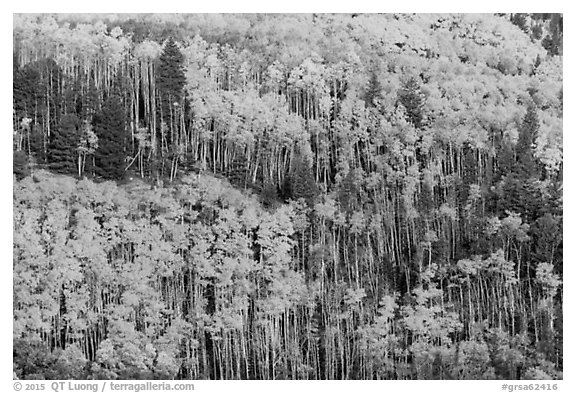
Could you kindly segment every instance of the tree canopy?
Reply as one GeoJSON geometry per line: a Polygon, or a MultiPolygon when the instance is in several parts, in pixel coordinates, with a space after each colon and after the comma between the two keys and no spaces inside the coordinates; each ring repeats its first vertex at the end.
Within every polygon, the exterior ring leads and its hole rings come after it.
{"type": "Polygon", "coordinates": [[[13,318],[14,372],[21,379],[562,379],[563,361],[563,78],[562,15],[556,14],[119,14],[14,14],[13,126],[14,172],[13,318]]]}

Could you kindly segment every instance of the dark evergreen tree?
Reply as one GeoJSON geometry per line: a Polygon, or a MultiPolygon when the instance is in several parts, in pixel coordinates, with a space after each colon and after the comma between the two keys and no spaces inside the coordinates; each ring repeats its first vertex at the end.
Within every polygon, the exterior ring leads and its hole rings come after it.
{"type": "Polygon", "coordinates": [[[40,75],[37,69],[33,67],[33,63],[28,64],[22,68],[17,68],[16,61],[14,59],[13,84],[13,100],[14,110],[18,115],[31,117],[35,109],[36,100],[40,98],[41,92],[39,91],[40,85],[40,75]]]}
{"type": "Polygon", "coordinates": [[[535,25],[531,27],[531,35],[532,39],[536,40],[540,40],[542,37],[543,33],[543,29],[541,24],[540,23],[536,23],[535,25]]]}
{"type": "Polygon", "coordinates": [[[295,158],[289,178],[289,186],[290,192],[289,194],[292,199],[304,198],[309,204],[312,204],[313,200],[318,194],[318,188],[316,184],[309,159],[298,154],[295,158]]]}
{"type": "Polygon", "coordinates": [[[63,114],[61,110],[62,106],[62,96],[61,94],[64,77],[64,73],[60,67],[54,59],[45,58],[36,62],[34,65],[40,74],[40,83],[38,90],[45,100],[42,107],[43,116],[48,117],[52,128],[56,128],[59,123],[61,115],[63,114]]]}
{"type": "Polygon", "coordinates": [[[77,111],[79,115],[82,119],[89,119],[93,116],[97,109],[99,102],[98,91],[95,85],[93,80],[91,79],[88,83],[86,92],[79,97],[80,102],[77,105],[77,111]]]}
{"type": "Polygon", "coordinates": [[[542,41],[542,45],[547,51],[549,55],[553,56],[562,54],[563,28],[563,14],[552,14],[549,24],[548,28],[549,32],[546,36],[542,41]]]}
{"type": "Polygon", "coordinates": [[[533,147],[537,137],[539,126],[539,121],[535,104],[531,103],[528,107],[527,112],[520,127],[518,141],[516,147],[516,159],[509,172],[504,178],[502,190],[499,203],[500,213],[504,213],[507,210],[517,212],[521,214],[524,220],[533,221],[541,214],[546,203],[543,198],[534,181],[540,180],[540,166],[534,155],[533,147]]]}
{"type": "Polygon", "coordinates": [[[516,174],[510,173],[504,178],[501,195],[498,201],[499,210],[499,214],[503,215],[508,211],[520,213],[524,221],[530,223],[537,219],[540,214],[546,209],[546,201],[544,201],[541,194],[537,188],[533,178],[523,178],[516,174]]]}
{"type": "Polygon", "coordinates": [[[517,162],[516,171],[522,171],[525,177],[528,177],[536,175],[537,168],[536,161],[533,154],[533,147],[536,141],[538,135],[539,125],[539,120],[536,107],[532,102],[528,107],[527,112],[524,118],[520,129],[518,142],[516,148],[517,162]]]}
{"type": "Polygon", "coordinates": [[[170,99],[174,102],[179,102],[183,96],[183,92],[186,79],[183,65],[184,57],[172,38],[170,37],[167,41],[160,57],[157,72],[157,77],[156,81],[158,90],[160,92],[162,99],[170,99]]]}
{"type": "Polygon", "coordinates": [[[410,77],[404,84],[398,95],[399,102],[405,107],[407,119],[417,128],[421,128],[425,125],[424,106],[426,99],[420,88],[420,84],[415,77],[410,77]]]}
{"type": "Polygon", "coordinates": [[[32,152],[39,162],[45,162],[47,158],[47,151],[49,143],[48,136],[48,128],[52,131],[59,126],[59,120],[61,115],[60,100],[60,88],[62,76],[62,72],[54,60],[43,58],[39,60],[29,63],[20,69],[16,68],[17,61],[14,62],[13,87],[13,100],[15,119],[21,119],[25,117],[33,119],[23,149],[32,152]]]}
{"type": "Polygon", "coordinates": [[[542,61],[540,55],[538,54],[535,60],[533,65],[532,70],[531,76],[532,76],[536,73],[535,72],[541,64],[542,61]]]}
{"type": "Polygon", "coordinates": [[[365,101],[367,107],[377,107],[377,102],[381,97],[381,92],[382,88],[376,71],[370,71],[370,79],[369,79],[365,94],[365,101]]]}
{"type": "MultiPolygon", "coordinates": [[[[398,101],[404,106],[407,120],[409,122],[417,129],[421,130],[426,126],[427,120],[424,111],[424,107],[426,100],[426,96],[421,92],[420,82],[414,77],[410,77],[403,85],[402,89],[398,93],[398,101]]],[[[422,135],[420,134],[416,149],[416,157],[419,163],[419,167],[422,169],[428,165],[428,160],[426,151],[421,148],[422,135]]]]}
{"type": "Polygon", "coordinates": [[[514,147],[501,133],[495,136],[495,146],[497,146],[497,153],[495,159],[495,166],[494,170],[495,176],[494,180],[499,181],[512,171],[512,169],[515,165],[515,158],[514,147]]]}
{"type": "Polygon", "coordinates": [[[243,153],[236,153],[232,161],[229,166],[227,176],[231,184],[238,188],[244,189],[246,187],[248,174],[247,171],[247,159],[243,153]]]}
{"type": "Polygon", "coordinates": [[[121,179],[124,175],[126,138],[125,115],[121,101],[118,96],[112,96],[105,101],[101,109],[94,115],[93,124],[94,131],[98,137],[98,148],[95,153],[96,174],[104,178],[111,179],[121,179]]]}
{"type": "Polygon", "coordinates": [[[542,41],[542,46],[547,50],[548,54],[552,56],[557,55],[557,50],[555,47],[552,37],[548,34],[542,41]]]}
{"type": "Polygon", "coordinates": [[[29,164],[27,155],[22,151],[13,151],[13,174],[17,176],[15,177],[19,180],[23,179],[30,174],[29,164]]]}
{"type": "MultiPolygon", "coordinates": [[[[162,119],[172,132],[176,126],[175,122],[179,108],[183,103],[184,93],[184,88],[186,81],[183,64],[184,57],[171,36],[165,44],[163,52],[160,56],[157,71],[156,84],[160,98],[159,102],[162,119]]],[[[170,142],[171,133],[166,136],[167,141],[170,142]]]]}
{"type": "Polygon", "coordinates": [[[526,14],[522,13],[514,13],[516,14],[511,14],[510,21],[515,25],[525,32],[527,32],[528,28],[526,22],[526,14]]]}
{"type": "Polygon", "coordinates": [[[273,182],[269,180],[270,181],[265,181],[262,187],[262,191],[260,193],[261,200],[262,204],[266,207],[272,207],[276,206],[279,202],[279,198],[278,191],[276,186],[273,182]]]}
{"type": "Polygon", "coordinates": [[[58,173],[73,175],[77,172],[77,160],[78,156],[77,149],[79,144],[80,138],[79,132],[80,122],[77,116],[73,114],[67,114],[62,117],[59,126],[52,133],[47,156],[50,169],[58,173]]]}
{"type": "Polygon", "coordinates": [[[77,116],[81,116],[82,102],[81,95],[82,97],[81,85],[80,80],[67,76],[66,81],[64,89],[62,96],[62,106],[63,112],[71,114],[76,114],[77,116]]]}
{"type": "Polygon", "coordinates": [[[355,175],[355,171],[351,169],[342,180],[339,188],[338,197],[339,202],[341,207],[348,211],[352,212],[356,210],[358,206],[358,189],[356,183],[355,175]]]}

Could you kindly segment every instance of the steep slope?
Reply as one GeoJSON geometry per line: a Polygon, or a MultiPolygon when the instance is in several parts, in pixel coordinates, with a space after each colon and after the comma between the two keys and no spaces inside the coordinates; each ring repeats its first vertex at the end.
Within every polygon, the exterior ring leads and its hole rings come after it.
{"type": "MultiPolygon", "coordinates": [[[[135,378],[292,378],[297,379],[562,378],[562,161],[562,57],[552,54],[504,15],[310,15],[15,15],[14,146],[18,156],[27,155],[35,175],[14,183],[15,361],[20,376],[135,378]],[[52,155],[50,143],[71,114],[83,122],[77,134],[80,149],[66,145],[61,153],[79,160],[69,175],[115,177],[121,174],[145,179],[120,185],[48,175],[38,171],[52,155]],[[114,172],[101,167],[98,138],[104,102],[113,102],[125,120],[106,132],[128,142],[114,152],[114,172]],[[41,369],[47,359],[59,359],[57,369],[41,369]],[[177,70],[178,78],[170,79],[163,70],[177,70]]],[[[25,166],[20,158],[15,169],[22,178],[25,166]]]]}

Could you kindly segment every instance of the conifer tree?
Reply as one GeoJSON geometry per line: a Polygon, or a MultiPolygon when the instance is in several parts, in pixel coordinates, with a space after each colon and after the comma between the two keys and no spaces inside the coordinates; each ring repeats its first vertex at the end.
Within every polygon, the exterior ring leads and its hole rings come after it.
{"type": "Polygon", "coordinates": [[[13,74],[13,103],[15,112],[23,116],[31,116],[34,112],[36,100],[40,97],[40,75],[37,69],[30,63],[22,68],[16,68],[16,61],[14,61],[15,64],[13,74]]]}
{"type": "Polygon", "coordinates": [[[269,180],[264,182],[260,195],[263,206],[267,207],[271,207],[275,206],[278,202],[278,191],[276,185],[271,181],[269,180]]]}
{"type": "Polygon", "coordinates": [[[370,73],[370,79],[369,79],[365,94],[365,101],[367,107],[376,107],[378,99],[381,99],[381,92],[382,88],[378,78],[377,72],[373,70],[370,73]]]}
{"type": "Polygon", "coordinates": [[[552,16],[549,25],[549,33],[542,41],[542,45],[547,51],[549,55],[553,56],[562,54],[563,36],[563,18],[562,14],[552,14],[552,16]]]}
{"type": "Polygon", "coordinates": [[[163,99],[169,99],[173,102],[179,102],[183,95],[183,91],[186,80],[183,67],[184,57],[177,46],[172,37],[170,37],[166,43],[163,51],[159,59],[157,82],[157,87],[163,99]]]}
{"type": "Polygon", "coordinates": [[[404,83],[403,87],[398,94],[398,100],[406,108],[406,115],[409,121],[417,128],[421,128],[424,124],[425,117],[423,108],[425,103],[425,97],[421,90],[419,83],[415,77],[411,77],[404,83]]]}
{"type": "Polygon", "coordinates": [[[542,25],[538,23],[531,27],[531,37],[536,40],[540,40],[542,38],[543,30],[542,25]]]}
{"type": "Polygon", "coordinates": [[[512,167],[510,172],[504,177],[503,190],[499,203],[501,212],[508,210],[521,213],[523,218],[529,220],[535,220],[539,212],[542,208],[542,201],[538,191],[533,185],[535,180],[539,180],[540,175],[538,162],[534,155],[534,143],[536,142],[539,126],[539,120],[536,107],[532,102],[528,108],[519,130],[519,137],[516,146],[516,162],[512,167]]]}
{"type": "Polygon", "coordinates": [[[246,185],[247,181],[247,159],[243,153],[237,153],[232,161],[229,166],[228,173],[228,178],[231,184],[239,188],[244,189],[246,185]]]}
{"type": "Polygon", "coordinates": [[[29,175],[30,171],[28,165],[28,159],[26,154],[22,151],[13,151],[13,172],[17,179],[20,180],[29,175]]]}
{"type": "Polygon", "coordinates": [[[525,32],[528,32],[528,28],[526,22],[526,14],[520,13],[515,13],[517,14],[512,14],[510,18],[511,22],[525,32]]]}
{"type": "Polygon", "coordinates": [[[124,173],[126,137],[125,122],[125,116],[120,99],[116,96],[112,96],[106,100],[101,109],[94,115],[93,124],[93,129],[98,138],[98,148],[95,153],[96,174],[108,179],[119,179],[123,177],[124,173]]]}
{"type": "Polygon", "coordinates": [[[80,140],[79,132],[80,122],[76,115],[73,114],[63,115],[58,128],[53,131],[47,155],[50,168],[54,171],[59,173],[72,175],[76,173],[77,148],[80,140]]]}
{"type": "Polygon", "coordinates": [[[535,174],[536,168],[536,162],[533,153],[533,145],[535,144],[539,128],[539,120],[536,107],[532,102],[528,107],[527,112],[523,120],[519,134],[519,138],[516,148],[518,165],[516,169],[521,171],[528,177],[535,174]]]}
{"type": "Polygon", "coordinates": [[[297,155],[294,162],[292,172],[290,175],[289,188],[290,186],[290,194],[291,198],[296,200],[303,197],[310,205],[313,201],[314,197],[318,194],[318,188],[316,184],[309,159],[300,155],[297,155]]]}
{"type": "Polygon", "coordinates": [[[358,190],[356,185],[355,176],[355,172],[352,168],[342,180],[339,189],[338,198],[341,206],[348,211],[355,211],[357,207],[357,202],[358,190]]]}
{"type": "Polygon", "coordinates": [[[165,135],[167,141],[171,143],[171,137],[177,127],[177,111],[183,103],[182,100],[184,96],[184,88],[186,80],[183,64],[184,57],[171,36],[167,41],[163,51],[159,59],[156,82],[160,100],[159,104],[162,120],[167,126],[170,133],[165,135]]]}

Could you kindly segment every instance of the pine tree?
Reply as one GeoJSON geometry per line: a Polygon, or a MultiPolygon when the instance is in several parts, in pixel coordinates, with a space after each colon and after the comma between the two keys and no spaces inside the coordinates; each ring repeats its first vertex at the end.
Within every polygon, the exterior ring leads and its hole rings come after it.
{"type": "MultiPolygon", "coordinates": [[[[23,149],[32,152],[38,161],[43,162],[47,161],[48,135],[48,126],[52,132],[58,125],[58,118],[60,117],[58,91],[60,71],[54,61],[47,59],[43,59],[26,64],[23,68],[14,68],[13,79],[13,102],[15,115],[19,118],[30,118],[34,120],[30,127],[30,132],[26,140],[27,146],[23,149]]],[[[17,59],[15,59],[14,66],[16,67],[17,59]]]]}
{"type": "Polygon", "coordinates": [[[294,162],[292,172],[289,178],[290,179],[289,184],[291,198],[295,200],[302,198],[306,200],[310,204],[312,203],[315,196],[318,195],[318,188],[316,184],[309,159],[300,155],[297,155],[294,162]]]}
{"type": "Polygon", "coordinates": [[[563,51],[562,44],[563,46],[563,18],[562,14],[553,14],[549,24],[549,33],[542,41],[542,45],[547,51],[549,55],[553,56],[557,55],[561,55],[563,51]]]}
{"type": "Polygon", "coordinates": [[[28,160],[27,156],[24,152],[20,151],[13,151],[13,173],[19,181],[30,174],[30,170],[28,164],[28,160]]]}
{"type": "Polygon", "coordinates": [[[184,94],[184,88],[186,81],[183,64],[184,57],[171,36],[166,43],[163,51],[160,56],[158,65],[156,83],[160,97],[160,104],[165,123],[171,126],[174,118],[173,111],[175,105],[181,105],[184,94]]]}
{"type": "Polygon", "coordinates": [[[269,181],[265,181],[262,187],[262,191],[260,192],[260,196],[263,206],[268,207],[273,207],[278,204],[278,191],[276,185],[272,181],[268,180],[269,181]]]}
{"type": "Polygon", "coordinates": [[[515,13],[517,14],[512,14],[510,18],[511,22],[525,32],[528,32],[528,28],[526,22],[526,14],[520,13],[515,13]]]}
{"type": "Polygon", "coordinates": [[[183,92],[186,80],[183,63],[184,61],[184,57],[171,36],[166,43],[163,51],[159,59],[157,82],[157,87],[161,95],[166,99],[169,95],[173,102],[180,102],[183,92]]]}
{"type": "Polygon", "coordinates": [[[351,212],[356,211],[357,207],[358,189],[356,183],[355,170],[350,169],[342,181],[340,185],[338,194],[338,198],[340,205],[347,211],[351,212]]]}
{"type": "Polygon", "coordinates": [[[398,94],[398,101],[405,107],[408,120],[410,122],[417,128],[423,128],[425,119],[423,108],[426,100],[424,95],[421,90],[419,83],[415,77],[411,77],[404,83],[403,87],[398,94]]]}
{"type": "Polygon", "coordinates": [[[232,161],[229,166],[228,173],[228,178],[231,184],[238,188],[245,189],[247,182],[247,159],[243,153],[237,153],[232,161]]]}
{"type": "Polygon", "coordinates": [[[17,61],[14,59],[13,82],[13,100],[14,110],[18,115],[30,117],[34,112],[35,106],[35,102],[41,97],[40,84],[40,75],[37,69],[33,65],[35,63],[30,63],[22,68],[16,68],[17,61]]]}
{"type": "Polygon", "coordinates": [[[54,171],[59,173],[72,175],[76,173],[77,169],[77,150],[80,138],[79,133],[80,122],[76,115],[73,114],[63,115],[58,128],[54,130],[52,134],[47,156],[50,168],[54,171]]]}
{"type": "Polygon", "coordinates": [[[80,110],[79,112],[84,119],[89,118],[96,112],[99,100],[98,96],[98,92],[93,80],[91,79],[88,85],[87,90],[80,98],[81,101],[80,106],[80,110]]]}
{"type": "Polygon", "coordinates": [[[105,102],[100,110],[94,115],[93,124],[93,129],[98,138],[98,148],[95,153],[96,173],[104,178],[111,179],[121,179],[124,173],[126,138],[125,119],[125,115],[121,101],[118,96],[112,96],[105,102]]]}
{"type": "Polygon", "coordinates": [[[531,37],[535,40],[539,40],[542,38],[543,30],[542,25],[538,23],[531,27],[531,37]]]}
{"type": "Polygon", "coordinates": [[[382,88],[378,78],[377,71],[371,71],[370,76],[366,90],[365,95],[365,101],[367,107],[376,107],[379,99],[381,99],[381,92],[382,88]]]}
{"type": "Polygon", "coordinates": [[[536,107],[532,102],[528,107],[527,112],[524,118],[520,129],[518,142],[516,147],[517,157],[517,163],[516,170],[521,172],[527,177],[534,176],[537,169],[536,161],[533,154],[533,145],[535,144],[539,128],[539,120],[536,107]]]}
{"type": "Polygon", "coordinates": [[[518,141],[516,147],[516,161],[512,167],[510,172],[503,178],[503,184],[502,195],[498,203],[501,212],[508,210],[518,212],[522,214],[523,219],[530,221],[536,219],[538,214],[542,207],[542,200],[538,190],[534,186],[534,181],[539,179],[540,175],[538,162],[534,155],[534,151],[533,146],[536,141],[539,127],[539,120],[536,107],[532,102],[528,107],[527,112],[520,127],[518,141]]]}

